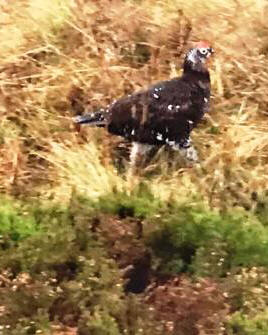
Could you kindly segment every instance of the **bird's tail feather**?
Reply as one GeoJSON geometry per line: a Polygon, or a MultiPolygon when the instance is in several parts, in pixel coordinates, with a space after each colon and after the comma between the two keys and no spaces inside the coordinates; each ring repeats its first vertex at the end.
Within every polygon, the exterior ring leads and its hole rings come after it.
{"type": "Polygon", "coordinates": [[[104,127],[105,127],[107,123],[107,119],[106,121],[103,111],[99,111],[99,112],[82,115],[75,116],[73,119],[73,121],[77,124],[88,124],[89,126],[104,127]]]}

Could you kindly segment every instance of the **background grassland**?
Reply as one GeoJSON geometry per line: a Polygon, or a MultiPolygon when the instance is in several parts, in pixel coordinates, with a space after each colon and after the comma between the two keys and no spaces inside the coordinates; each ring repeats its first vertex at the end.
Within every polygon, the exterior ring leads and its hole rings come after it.
{"type": "Polygon", "coordinates": [[[1,6],[1,77],[1,186],[4,191],[42,192],[44,196],[69,196],[74,185],[90,197],[105,193],[115,187],[127,190],[140,180],[128,182],[122,174],[118,175],[111,161],[111,149],[116,147],[117,140],[111,139],[101,130],[83,129],[79,135],[73,130],[68,96],[75,96],[86,110],[109,103],[115,98],[146,86],[152,82],[178,75],[184,52],[191,41],[205,38],[213,42],[217,55],[211,65],[212,87],[213,95],[211,112],[205,124],[195,131],[194,138],[201,155],[202,163],[201,168],[185,169],[181,164],[167,170],[165,154],[159,155],[161,169],[149,181],[152,192],[164,198],[177,197],[186,192],[198,193],[207,199],[213,207],[237,204],[249,205],[251,192],[256,191],[262,193],[267,187],[267,99],[266,95],[267,79],[267,9],[265,1],[191,1],[186,4],[182,1],[52,1],[45,2],[35,0],[15,2],[12,6],[4,1],[1,6]]]}
{"type": "Polygon", "coordinates": [[[0,207],[0,265],[0,334],[37,334],[39,330],[46,334],[195,334],[267,334],[267,244],[268,134],[267,130],[268,41],[267,4],[265,0],[223,1],[87,0],[19,0],[10,2],[3,0],[0,4],[0,188],[2,195],[0,207]],[[184,54],[191,42],[202,39],[211,41],[217,53],[210,65],[212,83],[212,104],[210,113],[192,136],[201,156],[201,165],[189,169],[178,158],[163,150],[156,155],[147,167],[136,176],[130,175],[127,162],[127,143],[110,136],[102,129],[83,128],[78,133],[71,121],[73,114],[96,109],[125,94],[146,87],[153,82],[179,75],[184,54]],[[69,98],[77,101],[72,107],[69,98]]]}

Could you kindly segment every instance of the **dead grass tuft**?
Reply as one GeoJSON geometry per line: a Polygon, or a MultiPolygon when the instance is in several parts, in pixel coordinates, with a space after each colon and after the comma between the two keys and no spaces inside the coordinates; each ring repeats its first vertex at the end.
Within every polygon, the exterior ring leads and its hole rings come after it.
{"type": "Polygon", "coordinates": [[[133,186],[141,181],[148,183],[154,194],[166,199],[172,197],[179,198],[190,195],[202,195],[212,206],[249,205],[252,191],[262,192],[268,188],[267,172],[268,165],[267,148],[267,94],[268,74],[267,3],[263,0],[256,1],[248,0],[242,2],[229,0],[220,1],[154,1],[150,0],[134,1],[93,1],[75,0],[39,1],[25,0],[1,3],[0,78],[0,112],[1,116],[0,151],[1,189],[6,192],[33,192],[48,194],[48,188],[53,191],[56,198],[68,197],[74,187],[93,198],[115,190],[131,190],[133,186]],[[81,87],[83,94],[83,108],[90,109],[109,103],[115,98],[159,80],[169,78],[180,73],[180,64],[186,47],[192,41],[204,38],[211,40],[216,50],[215,60],[211,66],[213,90],[213,103],[209,119],[194,132],[194,139],[202,157],[201,167],[190,169],[180,166],[167,167],[165,153],[158,158],[158,168],[136,180],[129,180],[128,176],[120,173],[113,167],[111,154],[114,141],[102,131],[84,128],[79,135],[74,130],[70,120],[70,109],[68,95],[72,86],[81,87]]]}

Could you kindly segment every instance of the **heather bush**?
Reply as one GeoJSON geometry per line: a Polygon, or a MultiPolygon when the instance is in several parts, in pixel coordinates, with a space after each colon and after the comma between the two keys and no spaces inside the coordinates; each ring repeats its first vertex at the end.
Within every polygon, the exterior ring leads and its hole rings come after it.
{"type": "MultiPolygon", "coordinates": [[[[100,229],[104,229],[105,223],[109,224],[109,218],[102,214],[96,203],[79,198],[73,198],[68,207],[62,208],[54,206],[42,206],[37,203],[28,204],[22,203],[20,205],[34,224],[39,227],[39,231],[25,236],[3,250],[0,256],[0,282],[1,322],[6,334],[34,334],[38,331],[47,332],[52,330],[51,326],[58,324],[77,328],[78,334],[121,334],[124,328],[127,335],[140,328],[148,328],[156,322],[153,317],[142,317],[145,309],[138,300],[132,299],[132,304],[137,307],[132,310],[128,302],[129,297],[124,292],[124,281],[121,271],[113,258],[116,249],[108,251],[110,235],[105,235],[96,225],[96,220],[99,220],[100,229]]],[[[13,221],[17,224],[21,224],[19,204],[15,206],[10,200],[9,211],[18,215],[13,221]]],[[[125,232],[121,235],[122,245],[122,253],[129,251],[130,245],[123,244],[125,232]]],[[[133,259],[129,255],[129,261],[125,260],[123,265],[127,266],[133,259]]],[[[118,197],[118,207],[122,198],[118,197]]],[[[121,217],[120,211],[117,217],[121,217]]],[[[10,226],[11,232],[14,227],[10,226]]]]}
{"type": "Polygon", "coordinates": [[[185,276],[180,276],[168,280],[154,287],[149,287],[146,299],[155,311],[156,317],[163,322],[166,332],[172,334],[185,335],[198,334],[198,332],[208,332],[217,335],[224,334],[224,322],[229,312],[230,307],[227,302],[225,295],[218,283],[211,279],[203,279],[196,281],[191,280],[185,276]]]}
{"type": "MultiPolygon", "coordinates": [[[[60,206],[31,202],[6,200],[3,205],[13,216],[15,227],[23,226],[23,212],[34,229],[2,248],[0,257],[1,277],[0,299],[4,307],[1,313],[1,320],[7,334],[27,334],[39,330],[47,333],[52,326],[61,325],[77,328],[78,334],[133,334],[142,329],[143,334],[181,333],[190,334],[198,329],[214,329],[212,333],[219,335],[225,328],[231,333],[239,326],[246,330],[248,319],[254,326],[257,316],[252,310],[264,313],[266,308],[267,228],[253,214],[243,210],[220,213],[200,205],[179,204],[171,200],[165,203],[157,199],[146,188],[142,187],[128,194],[118,192],[101,198],[96,202],[74,193],[68,205],[60,206]],[[174,314],[170,304],[174,307],[180,300],[184,307],[187,301],[188,308],[174,314]],[[221,323],[214,315],[221,315],[221,323]],[[237,317],[244,312],[245,318],[237,317]],[[180,277],[183,272],[189,277],[180,277]],[[202,281],[200,277],[210,278],[202,281]]],[[[13,224],[8,228],[13,231],[13,224]]],[[[5,234],[10,236],[7,228],[5,234]]]]}
{"type": "Polygon", "coordinates": [[[5,197],[6,196],[0,196],[0,228],[1,240],[0,244],[2,248],[6,248],[9,244],[20,240],[38,233],[42,229],[39,224],[27,211],[27,207],[21,205],[19,201],[5,197]]]}
{"type": "Polygon", "coordinates": [[[223,287],[226,292],[228,292],[228,300],[232,307],[232,312],[226,321],[227,334],[265,334],[268,330],[267,315],[268,293],[268,287],[267,283],[268,277],[267,267],[252,267],[250,268],[244,268],[233,271],[230,272],[223,282],[223,287]]]}
{"type": "Polygon", "coordinates": [[[235,313],[232,315],[227,327],[227,334],[230,335],[235,335],[233,334],[242,335],[266,335],[268,331],[268,318],[267,311],[268,313],[267,309],[266,311],[254,316],[255,317],[249,318],[248,316],[244,315],[240,312],[235,313]]]}
{"type": "Polygon", "coordinates": [[[224,276],[228,271],[234,267],[261,266],[267,266],[268,247],[268,230],[254,216],[243,211],[235,211],[225,214],[221,214],[205,209],[201,207],[195,208],[185,205],[174,209],[172,213],[157,220],[159,225],[159,230],[155,232],[149,237],[148,242],[156,258],[155,268],[164,274],[174,274],[182,272],[188,272],[204,276],[224,276]]]}
{"type": "Polygon", "coordinates": [[[141,184],[129,194],[122,192],[117,192],[113,194],[109,194],[103,197],[100,197],[96,208],[99,208],[101,211],[117,215],[122,218],[129,216],[130,217],[135,217],[141,219],[152,216],[157,213],[161,212],[161,210],[167,206],[153,195],[150,191],[146,185],[141,184]]]}

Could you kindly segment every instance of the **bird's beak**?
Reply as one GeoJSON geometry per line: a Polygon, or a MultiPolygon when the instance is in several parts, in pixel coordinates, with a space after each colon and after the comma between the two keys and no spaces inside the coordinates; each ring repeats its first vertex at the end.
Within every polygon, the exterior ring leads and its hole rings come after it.
{"type": "Polygon", "coordinates": [[[215,52],[213,48],[209,48],[210,55],[213,55],[214,53],[215,52]]]}

